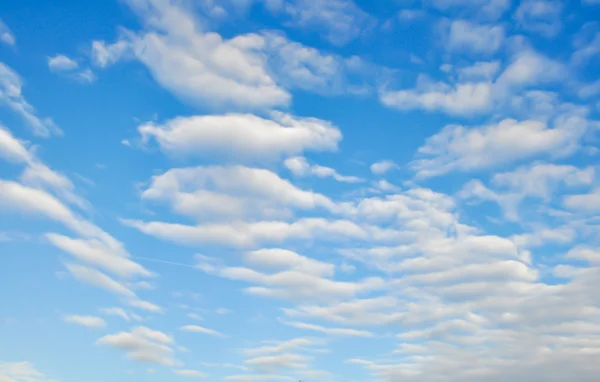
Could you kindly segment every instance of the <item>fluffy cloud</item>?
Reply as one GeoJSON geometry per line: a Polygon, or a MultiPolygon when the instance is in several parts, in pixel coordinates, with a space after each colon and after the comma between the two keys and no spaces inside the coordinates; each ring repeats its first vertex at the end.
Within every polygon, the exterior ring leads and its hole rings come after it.
{"type": "Polygon", "coordinates": [[[321,209],[334,212],[340,211],[344,208],[323,195],[310,191],[301,190],[271,171],[263,169],[240,166],[212,166],[177,169],[173,169],[163,174],[154,177],[149,188],[142,193],[142,199],[147,200],[168,202],[176,213],[193,217],[203,222],[244,218],[254,219],[264,217],[289,216],[292,209],[308,210],[321,209]]]}
{"type": "Polygon", "coordinates": [[[370,278],[355,282],[337,281],[333,279],[332,267],[324,263],[315,261],[300,255],[280,250],[267,252],[263,251],[249,253],[245,257],[245,262],[255,267],[226,267],[215,259],[202,256],[197,257],[197,268],[207,273],[231,280],[242,281],[256,285],[245,289],[247,293],[268,297],[296,300],[312,300],[327,301],[351,297],[360,293],[364,293],[383,288],[384,282],[381,278],[370,278]],[[264,273],[254,268],[275,268],[275,273],[264,273]],[[265,255],[276,255],[282,253],[286,256],[279,258],[270,259],[265,255]]]}
{"type": "Polygon", "coordinates": [[[334,0],[290,0],[282,2],[282,7],[271,7],[276,11],[279,9],[285,13],[291,20],[292,25],[302,28],[315,29],[319,31],[329,42],[335,45],[343,45],[358,37],[365,29],[369,29],[376,24],[376,19],[365,12],[352,1],[334,0]]]}
{"type": "Polygon", "coordinates": [[[559,33],[562,27],[561,19],[563,12],[563,2],[554,0],[528,0],[521,2],[514,16],[518,24],[525,30],[536,33],[546,37],[552,37],[559,33]]]}
{"type": "Polygon", "coordinates": [[[30,362],[16,362],[14,363],[0,363],[0,381],[5,382],[52,382],[54,380],[46,376],[35,368],[30,362]]]}
{"type": "Polygon", "coordinates": [[[171,3],[152,0],[137,1],[129,0],[128,3],[144,23],[145,29],[137,34],[129,32],[120,42],[108,46],[100,42],[95,43],[94,55],[96,63],[100,66],[106,66],[122,57],[128,51],[148,68],[157,82],[184,100],[196,105],[211,104],[218,107],[231,106],[240,108],[261,109],[287,105],[290,101],[290,95],[277,85],[266,70],[264,60],[260,52],[264,45],[264,40],[257,34],[241,35],[228,40],[222,38],[219,34],[206,32],[191,12],[171,3]],[[130,45],[126,50],[124,44],[130,45]]]}
{"type": "Polygon", "coordinates": [[[381,100],[384,105],[402,110],[422,109],[428,111],[435,111],[440,110],[451,115],[469,115],[479,113],[489,109],[493,99],[493,86],[489,83],[485,82],[471,83],[461,83],[454,86],[440,82],[433,82],[425,76],[419,76],[416,89],[392,91],[383,91],[380,95],[381,100]]]}
{"type": "Polygon", "coordinates": [[[554,119],[552,127],[541,121],[529,120],[520,122],[512,119],[506,119],[498,123],[475,128],[468,128],[458,125],[448,125],[442,131],[427,139],[426,144],[419,149],[419,156],[423,159],[417,159],[410,165],[417,172],[417,176],[422,178],[440,175],[453,171],[473,171],[516,162],[521,160],[538,156],[550,156],[555,157],[566,156],[574,152],[579,146],[579,141],[588,128],[588,120],[577,115],[565,115],[554,119]]]}
{"type": "Polygon", "coordinates": [[[510,8],[511,4],[510,0],[424,0],[423,3],[442,11],[458,10],[471,15],[481,18],[491,19],[493,20],[499,18],[510,8]]]}
{"type": "Polygon", "coordinates": [[[390,160],[384,160],[372,164],[370,167],[371,172],[376,175],[383,175],[392,170],[399,168],[397,164],[390,160]]]}
{"type": "Polygon", "coordinates": [[[294,175],[303,177],[304,176],[313,175],[322,178],[330,177],[339,182],[348,183],[359,183],[365,180],[355,176],[345,176],[338,173],[335,169],[318,165],[310,165],[304,156],[285,159],[284,164],[294,175]]]}
{"type": "Polygon", "coordinates": [[[127,357],[142,362],[160,364],[167,366],[173,366],[175,363],[173,346],[175,345],[173,338],[162,332],[139,326],[132,329],[131,332],[122,332],[102,337],[97,342],[98,345],[104,345],[123,350],[127,353],[127,357]]]}
{"type": "Polygon", "coordinates": [[[0,42],[4,43],[11,46],[15,44],[15,39],[14,35],[8,26],[1,20],[0,21],[0,42]]]}
{"type": "Polygon", "coordinates": [[[314,331],[322,333],[326,335],[337,336],[364,337],[375,337],[374,333],[368,331],[352,329],[344,328],[334,328],[324,327],[319,325],[311,324],[300,322],[293,322],[281,321],[285,324],[293,327],[299,329],[314,331]]]}
{"type": "Polygon", "coordinates": [[[573,187],[591,185],[595,177],[595,172],[594,168],[579,169],[573,166],[542,163],[534,163],[528,166],[522,166],[511,172],[494,174],[491,184],[498,190],[491,190],[477,180],[472,180],[465,185],[459,195],[464,198],[473,198],[497,202],[504,210],[506,219],[516,222],[519,218],[518,212],[520,203],[526,198],[536,198],[546,203],[551,201],[556,191],[562,186],[573,187]]]}
{"type": "Polygon", "coordinates": [[[564,204],[567,208],[578,211],[583,212],[592,213],[600,211],[600,190],[596,189],[589,193],[585,194],[579,194],[569,195],[565,196],[564,200],[564,204]]]}
{"type": "Polygon", "coordinates": [[[106,323],[101,317],[88,316],[72,315],[68,315],[63,318],[64,322],[71,324],[79,325],[90,328],[99,329],[106,327],[106,323]]]}
{"type": "Polygon", "coordinates": [[[175,374],[182,376],[196,378],[205,378],[209,377],[206,374],[196,370],[183,369],[179,369],[174,371],[175,374]]]}
{"type": "Polygon", "coordinates": [[[318,151],[336,151],[342,136],[339,130],[330,123],[322,120],[311,118],[298,118],[282,113],[271,113],[271,119],[265,119],[251,114],[234,114],[180,118],[169,121],[162,125],[147,123],[138,128],[144,142],[155,140],[163,151],[175,156],[191,156],[215,154],[238,157],[244,159],[277,159],[284,155],[295,155],[309,150],[318,151]]]}
{"type": "Polygon", "coordinates": [[[509,62],[499,76],[495,72],[499,69],[493,64],[476,64],[465,72],[464,69],[459,70],[459,82],[432,81],[427,75],[420,74],[417,79],[415,87],[411,89],[393,90],[386,88],[381,88],[379,96],[381,101],[384,105],[401,110],[412,110],[419,109],[431,112],[436,111],[442,112],[451,116],[461,116],[470,117],[487,114],[491,111],[510,107],[518,93],[533,86],[546,85],[559,82],[565,78],[566,69],[564,65],[537,52],[528,47],[520,47],[511,57],[509,62]]]}
{"type": "Polygon", "coordinates": [[[121,223],[137,229],[146,234],[165,240],[185,245],[217,244],[229,247],[254,247],[266,244],[274,244],[281,243],[287,240],[310,240],[318,238],[330,241],[338,241],[344,239],[349,239],[380,242],[393,242],[399,240],[398,231],[371,225],[360,225],[348,220],[330,220],[322,218],[303,218],[294,222],[278,221],[271,221],[248,222],[237,221],[226,223],[207,223],[194,226],[156,221],[147,222],[138,220],[123,219],[121,223]]]}
{"type": "Polygon", "coordinates": [[[79,66],[77,62],[70,58],[64,55],[58,55],[48,58],[48,65],[51,71],[71,71],[77,69],[79,66]]]}
{"type": "Polygon", "coordinates": [[[210,335],[220,337],[225,336],[221,333],[215,330],[210,329],[196,325],[187,325],[180,328],[182,331],[196,333],[202,333],[210,335]]]}
{"type": "Polygon", "coordinates": [[[49,118],[40,119],[36,114],[35,108],[28,103],[22,93],[22,81],[19,75],[4,63],[0,62],[0,103],[4,104],[22,118],[32,130],[36,136],[44,137],[48,137],[53,134],[58,135],[63,134],[56,124],[49,118]]]}
{"type": "Polygon", "coordinates": [[[28,144],[15,138],[6,128],[0,127],[0,156],[9,161],[17,163],[28,164],[34,161],[34,156],[29,149],[28,144]]]}
{"type": "Polygon", "coordinates": [[[447,36],[446,48],[453,52],[463,52],[473,54],[480,54],[487,55],[495,53],[503,44],[505,37],[505,32],[503,27],[498,25],[488,25],[478,24],[465,20],[454,20],[449,25],[442,27],[444,36],[447,36]]]}

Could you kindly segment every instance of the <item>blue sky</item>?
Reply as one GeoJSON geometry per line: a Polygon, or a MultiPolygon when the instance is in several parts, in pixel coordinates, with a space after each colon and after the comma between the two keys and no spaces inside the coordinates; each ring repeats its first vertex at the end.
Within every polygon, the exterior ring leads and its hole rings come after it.
{"type": "Polygon", "coordinates": [[[26,0],[0,4],[0,347],[0,382],[151,381],[495,381],[594,381],[600,373],[597,358],[600,348],[600,183],[598,179],[600,90],[600,0],[507,0],[112,0],[99,2],[26,0]]]}

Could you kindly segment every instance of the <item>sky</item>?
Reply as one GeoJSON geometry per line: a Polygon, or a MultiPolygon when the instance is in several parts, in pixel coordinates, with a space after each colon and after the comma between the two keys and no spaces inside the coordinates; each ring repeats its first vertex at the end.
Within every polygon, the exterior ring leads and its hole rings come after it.
{"type": "Polygon", "coordinates": [[[276,381],[415,382],[593,382],[600,373],[600,144],[600,0],[111,0],[91,2],[75,0],[20,0],[0,3],[0,382],[276,381]]]}

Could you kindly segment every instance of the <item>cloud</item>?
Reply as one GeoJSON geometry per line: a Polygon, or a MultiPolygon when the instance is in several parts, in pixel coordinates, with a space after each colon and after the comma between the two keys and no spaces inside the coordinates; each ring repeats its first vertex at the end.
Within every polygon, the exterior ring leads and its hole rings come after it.
{"type": "Polygon", "coordinates": [[[177,369],[179,370],[174,370],[174,373],[178,375],[186,377],[201,378],[205,378],[209,377],[206,374],[196,370],[182,369],[177,369]]]}
{"type": "Polygon", "coordinates": [[[465,53],[479,55],[489,55],[498,51],[504,42],[505,36],[505,32],[503,27],[498,25],[489,25],[479,24],[466,20],[455,20],[446,25],[442,24],[443,35],[447,38],[446,48],[451,52],[465,53]]]}
{"type": "Polygon", "coordinates": [[[66,267],[69,272],[79,281],[105,290],[112,293],[131,299],[135,299],[135,293],[123,284],[115,280],[95,269],[79,265],[67,264],[66,267]]]}
{"type": "Polygon", "coordinates": [[[57,381],[48,377],[39,371],[29,362],[25,362],[3,363],[5,362],[0,363],[0,381],[5,382],[55,382],[57,381]]]}
{"type": "Polygon", "coordinates": [[[372,164],[370,167],[371,172],[376,175],[383,175],[392,170],[399,168],[399,166],[394,162],[390,160],[383,160],[372,164]]]}
{"type": "Polygon", "coordinates": [[[15,45],[15,37],[14,35],[8,26],[0,19],[0,42],[4,43],[11,46],[15,45]]]}
{"type": "Polygon", "coordinates": [[[72,315],[68,315],[63,318],[64,322],[68,323],[96,329],[101,329],[106,327],[106,323],[101,317],[88,316],[72,315]]]}
{"type": "Polygon", "coordinates": [[[568,195],[564,197],[564,206],[570,209],[585,213],[592,213],[600,211],[600,190],[596,189],[589,193],[585,194],[578,194],[568,195]]]}
{"type": "Polygon", "coordinates": [[[142,266],[128,258],[117,253],[100,241],[92,239],[88,240],[82,239],[75,239],[60,235],[51,233],[44,235],[53,245],[83,262],[97,266],[121,277],[130,278],[137,276],[144,277],[150,277],[154,275],[142,266]]]}
{"type": "Polygon", "coordinates": [[[546,203],[551,202],[555,193],[560,186],[573,187],[591,185],[595,177],[595,170],[591,167],[583,169],[568,165],[557,165],[545,163],[534,163],[530,165],[520,166],[515,171],[495,174],[492,178],[492,183],[498,191],[489,189],[476,179],[467,183],[458,195],[463,198],[473,198],[492,201],[498,203],[504,210],[506,219],[510,221],[519,221],[519,207],[524,198],[536,198],[546,203]]]}
{"type": "Polygon", "coordinates": [[[293,157],[285,160],[284,164],[294,175],[302,177],[310,175],[313,175],[320,178],[325,178],[330,177],[339,182],[348,183],[359,183],[365,180],[355,176],[345,176],[338,173],[335,169],[328,167],[317,165],[310,165],[305,157],[293,157]]]}
{"type": "Polygon", "coordinates": [[[306,357],[298,354],[282,354],[280,355],[271,355],[258,357],[246,360],[245,363],[259,371],[270,372],[276,372],[281,369],[292,368],[306,368],[306,357]]]}
{"type": "Polygon", "coordinates": [[[246,289],[247,293],[266,297],[296,300],[311,300],[328,301],[347,298],[359,294],[381,289],[384,285],[384,281],[380,278],[369,278],[354,282],[338,281],[332,279],[333,266],[328,267],[325,263],[315,261],[297,254],[280,250],[261,250],[246,254],[244,262],[255,267],[227,267],[210,258],[202,256],[197,257],[197,268],[203,271],[226,279],[246,282],[255,285],[246,289]],[[267,255],[278,254],[284,254],[286,258],[278,259],[266,259],[267,255]],[[265,268],[276,270],[272,273],[264,273],[257,269],[265,268]]]}
{"type": "Polygon", "coordinates": [[[248,218],[252,220],[263,217],[289,216],[294,209],[303,210],[323,209],[329,211],[341,211],[344,207],[335,203],[321,194],[300,189],[270,170],[240,166],[212,166],[208,167],[195,167],[170,170],[164,174],[153,177],[151,184],[142,194],[142,199],[149,201],[163,201],[168,203],[175,212],[192,217],[204,222],[215,221],[230,221],[234,219],[248,218]]]}
{"type": "Polygon", "coordinates": [[[561,18],[563,14],[563,3],[555,0],[527,0],[521,2],[515,13],[514,17],[520,27],[528,31],[539,34],[548,38],[556,36],[561,31],[562,27],[561,18]]]}
{"type": "Polygon", "coordinates": [[[53,57],[48,57],[48,65],[51,71],[71,71],[77,69],[79,66],[77,62],[68,57],[60,54],[53,57]]]}
{"type": "Polygon", "coordinates": [[[28,164],[34,161],[34,155],[30,150],[28,142],[21,141],[15,138],[6,128],[0,127],[0,156],[11,162],[24,164],[28,164]]]}
{"type": "Polygon", "coordinates": [[[301,28],[317,30],[324,38],[332,44],[339,46],[344,45],[357,38],[366,30],[373,27],[376,23],[376,19],[357,6],[354,1],[332,0],[313,0],[309,1],[299,0],[287,0],[281,8],[281,11],[292,20],[288,24],[301,28]]]}
{"type": "Polygon", "coordinates": [[[214,336],[220,337],[224,337],[225,336],[221,333],[215,330],[210,329],[196,325],[187,325],[180,328],[182,331],[196,333],[202,333],[214,336]]]}
{"type": "Polygon", "coordinates": [[[244,354],[251,357],[255,357],[267,354],[278,353],[288,353],[294,350],[306,350],[312,348],[313,346],[322,344],[322,341],[311,338],[296,338],[286,341],[271,341],[264,345],[256,348],[245,349],[244,354]]]}
{"type": "Polygon", "coordinates": [[[287,89],[298,89],[328,96],[328,95],[351,94],[360,96],[370,94],[376,83],[382,81],[389,76],[389,69],[375,65],[358,56],[345,57],[335,54],[327,53],[306,45],[290,40],[281,32],[263,31],[261,35],[265,42],[264,52],[266,56],[266,65],[276,82],[287,89]]]}
{"type": "Polygon", "coordinates": [[[329,122],[313,118],[297,118],[287,114],[276,112],[268,119],[248,114],[234,114],[177,118],[160,125],[146,123],[138,128],[144,143],[155,140],[163,151],[173,156],[206,156],[212,154],[231,156],[243,159],[277,159],[284,155],[300,154],[305,151],[336,151],[343,134],[329,122]]]}
{"type": "Polygon", "coordinates": [[[564,80],[567,69],[563,64],[540,54],[528,47],[518,48],[512,56],[508,64],[499,76],[492,73],[493,66],[472,68],[467,76],[459,71],[459,82],[432,81],[427,75],[420,74],[417,79],[416,86],[411,89],[392,90],[384,87],[380,89],[379,96],[380,100],[384,105],[405,111],[421,109],[430,112],[438,111],[453,116],[471,117],[488,114],[492,111],[504,108],[510,109],[511,104],[518,98],[518,92],[536,85],[549,85],[564,80]],[[482,76],[482,73],[490,77],[482,76]]]}
{"type": "Polygon", "coordinates": [[[460,83],[453,86],[440,82],[433,82],[423,75],[418,78],[416,89],[391,91],[385,90],[381,92],[380,99],[384,105],[401,110],[405,110],[422,109],[426,111],[435,111],[439,110],[450,115],[470,115],[480,113],[488,110],[493,102],[493,87],[489,82],[467,83],[460,83]]]}
{"type": "Polygon", "coordinates": [[[116,307],[112,307],[114,308],[105,308],[101,309],[101,311],[104,315],[109,316],[114,316],[119,317],[128,322],[130,322],[131,321],[133,317],[122,308],[116,307]]]}
{"type": "Polygon", "coordinates": [[[460,81],[466,82],[473,81],[491,81],[495,79],[500,70],[501,66],[499,61],[482,61],[472,64],[474,65],[462,67],[457,69],[460,81]]]}
{"type": "Polygon", "coordinates": [[[131,46],[126,40],[120,40],[112,44],[108,44],[104,41],[93,41],[91,54],[93,64],[101,68],[105,68],[127,57],[130,53],[131,46]]]}
{"type": "Polygon", "coordinates": [[[96,343],[99,345],[104,345],[125,351],[127,357],[140,362],[159,364],[167,366],[172,366],[175,364],[173,347],[175,343],[172,337],[162,332],[150,329],[150,328],[139,326],[132,329],[131,332],[122,332],[102,337],[96,343]]]}
{"type": "Polygon", "coordinates": [[[469,15],[479,18],[494,20],[500,18],[504,13],[510,9],[511,5],[511,0],[423,0],[424,4],[445,12],[457,10],[469,15]]]}
{"type": "MultiPolygon", "coordinates": [[[[177,96],[192,104],[202,106],[209,104],[219,108],[227,106],[248,109],[268,109],[289,104],[291,98],[288,93],[277,85],[266,69],[261,51],[264,46],[264,41],[261,36],[254,34],[241,35],[231,39],[224,39],[216,33],[204,32],[204,27],[193,17],[193,13],[171,3],[148,0],[138,1],[129,0],[127,2],[143,21],[146,28],[138,33],[127,33],[123,40],[129,45],[133,56],[147,67],[156,81],[177,96]]],[[[114,53],[101,48],[102,44],[96,44],[95,54],[96,62],[100,65],[114,61],[121,55],[121,43],[116,43],[114,53]]]]}
{"type": "Polygon", "coordinates": [[[368,225],[362,226],[347,220],[329,220],[322,218],[303,218],[294,222],[274,221],[245,222],[237,221],[226,223],[216,223],[200,224],[195,226],[155,221],[146,222],[138,220],[122,219],[121,222],[126,225],[137,229],[146,234],[165,240],[185,245],[217,244],[229,247],[254,247],[265,244],[281,243],[286,240],[310,239],[319,238],[331,241],[351,238],[357,240],[388,242],[397,241],[398,231],[368,225]]]}
{"type": "Polygon", "coordinates": [[[579,146],[579,142],[588,127],[588,120],[577,115],[564,115],[555,119],[552,126],[543,122],[533,120],[519,121],[512,119],[506,119],[498,123],[474,128],[468,128],[458,125],[448,125],[442,131],[427,139],[426,144],[418,150],[420,158],[413,161],[410,166],[417,172],[417,177],[422,178],[437,176],[453,171],[474,171],[512,163],[526,159],[541,156],[563,157],[572,154],[579,146]]]}
{"type": "Polygon", "coordinates": [[[331,328],[325,327],[318,325],[299,322],[293,322],[281,321],[285,324],[293,327],[299,329],[314,331],[333,336],[339,336],[362,337],[375,337],[375,334],[369,331],[344,328],[331,328]]]}
{"type": "Polygon", "coordinates": [[[585,261],[593,265],[600,264],[600,248],[591,247],[583,245],[577,246],[571,249],[565,256],[566,259],[571,259],[576,260],[585,261]]]}
{"type": "Polygon", "coordinates": [[[63,133],[50,118],[40,119],[36,114],[35,108],[28,103],[22,93],[22,81],[19,75],[4,63],[0,62],[0,103],[5,105],[10,109],[21,117],[31,129],[34,135],[41,137],[48,137],[52,135],[60,135],[63,133]]]}

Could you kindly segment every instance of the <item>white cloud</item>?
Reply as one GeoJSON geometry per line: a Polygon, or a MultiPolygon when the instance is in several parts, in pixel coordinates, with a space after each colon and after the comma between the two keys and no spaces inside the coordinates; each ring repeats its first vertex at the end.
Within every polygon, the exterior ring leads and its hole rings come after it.
{"type": "Polygon", "coordinates": [[[215,223],[201,224],[194,226],[154,221],[149,222],[127,219],[122,220],[123,224],[135,228],[148,235],[154,236],[164,240],[171,241],[184,245],[217,244],[229,247],[253,247],[264,244],[279,243],[291,239],[308,239],[319,238],[331,241],[350,238],[360,240],[389,242],[398,240],[398,231],[368,225],[362,226],[347,220],[329,220],[321,218],[303,218],[291,223],[283,221],[273,221],[245,222],[237,221],[226,223],[215,223]]]}
{"type": "Polygon", "coordinates": [[[514,17],[518,24],[524,29],[531,32],[537,33],[545,37],[554,37],[559,33],[562,27],[561,19],[563,16],[563,2],[555,0],[527,0],[521,2],[515,13],[514,17]]]}
{"type": "Polygon", "coordinates": [[[0,127],[0,156],[9,161],[17,163],[27,164],[34,161],[34,157],[30,150],[28,142],[21,141],[14,137],[7,129],[0,127]]]}
{"type": "Polygon", "coordinates": [[[585,261],[593,265],[600,264],[600,248],[596,248],[582,245],[573,248],[564,256],[568,259],[578,260],[585,261]]]}
{"type": "MultiPolygon", "coordinates": [[[[155,80],[165,88],[184,100],[196,105],[210,104],[217,107],[230,106],[247,109],[268,109],[273,107],[289,105],[291,96],[277,85],[266,69],[263,54],[264,41],[261,36],[254,34],[241,35],[228,40],[215,33],[204,32],[204,27],[193,17],[193,13],[171,3],[146,0],[140,1],[128,0],[128,4],[135,10],[145,24],[145,30],[138,33],[127,33],[125,37],[134,57],[147,66],[155,80]]],[[[97,62],[101,64],[115,59],[119,54],[101,49],[97,46],[96,51],[97,62]]]]}
{"type": "Polygon", "coordinates": [[[109,316],[114,316],[119,317],[128,322],[132,319],[131,315],[126,312],[125,309],[117,307],[112,307],[114,308],[105,308],[101,309],[101,311],[104,315],[109,316]]]}
{"type": "Polygon", "coordinates": [[[429,5],[439,10],[444,11],[459,10],[475,16],[481,18],[494,20],[502,16],[506,11],[510,9],[511,4],[511,0],[423,0],[424,5],[429,5]]]}
{"type": "Polygon", "coordinates": [[[545,203],[549,203],[560,186],[573,187],[591,185],[595,177],[595,170],[591,167],[583,169],[579,169],[573,166],[542,163],[533,163],[533,164],[520,167],[510,172],[495,174],[492,178],[492,184],[498,191],[490,190],[478,180],[473,180],[467,183],[458,195],[463,198],[473,198],[492,201],[498,203],[504,210],[506,219],[510,221],[519,221],[519,207],[524,198],[537,198],[545,203]]]}
{"type": "Polygon", "coordinates": [[[439,110],[451,115],[471,115],[484,112],[490,109],[494,97],[492,84],[488,82],[469,82],[452,85],[440,82],[433,82],[423,75],[420,75],[415,89],[391,91],[387,90],[383,90],[380,94],[380,99],[384,105],[402,110],[422,109],[426,111],[435,111],[439,110]]]}
{"type": "Polygon", "coordinates": [[[284,155],[295,155],[309,150],[318,151],[336,151],[343,134],[329,122],[313,118],[299,118],[283,113],[275,112],[267,119],[248,114],[234,114],[177,118],[160,125],[149,123],[143,125],[138,128],[144,143],[154,138],[163,151],[176,156],[193,156],[214,154],[238,157],[244,159],[277,159],[284,155]]]}
{"type": "Polygon", "coordinates": [[[23,119],[31,129],[36,136],[44,137],[48,137],[53,134],[57,135],[63,134],[56,124],[49,118],[40,119],[36,114],[34,107],[29,104],[22,93],[22,81],[19,75],[4,63],[0,62],[0,103],[4,104],[23,119]]]}
{"type": "Polygon", "coordinates": [[[51,71],[73,71],[79,67],[78,63],[72,59],[64,55],[59,54],[53,57],[48,57],[48,65],[51,71]]]}
{"type": "Polygon", "coordinates": [[[219,337],[223,337],[225,336],[221,333],[215,330],[210,329],[196,325],[187,325],[182,327],[181,326],[181,330],[187,332],[197,333],[201,333],[219,337]]]}
{"type": "Polygon", "coordinates": [[[372,64],[357,56],[344,57],[334,54],[326,53],[319,50],[288,39],[283,33],[267,31],[260,33],[265,43],[264,52],[266,56],[266,65],[278,84],[288,89],[299,89],[325,95],[350,94],[361,95],[370,94],[375,83],[386,75],[386,69],[372,64]]]}
{"type": "Polygon", "coordinates": [[[63,318],[64,322],[68,323],[96,329],[101,329],[106,327],[106,322],[102,318],[98,317],[90,316],[72,315],[68,315],[63,318]]]}
{"type": "Polygon", "coordinates": [[[293,209],[305,210],[320,209],[337,212],[344,208],[321,194],[300,189],[270,170],[240,166],[212,166],[177,169],[172,169],[161,175],[153,177],[150,187],[142,193],[142,199],[150,201],[166,201],[174,211],[180,214],[193,217],[203,222],[214,221],[231,221],[231,219],[289,216],[293,209]]]}
{"type": "Polygon", "coordinates": [[[479,55],[489,55],[498,51],[502,45],[505,39],[505,32],[503,27],[499,25],[491,25],[479,24],[466,20],[454,20],[448,25],[442,27],[443,34],[447,39],[446,48],[452,52],[462,52],[479,55]]]}
{"type": "Polygon", "coordinates": [[[174,373],[181,376],[197,378],[205,378],[209,377],[206,374],[196,370],[182,369],[177,369],[179,370],[174,370],[174,373]]]}
{"type": "Polygon", "coordinates": [[[131,278],[135,276],[148,277],[152,276],[153,274],[137,263],[110,248],[104,243],[98,240],[92,239],[75,239],[56,234],[46,234],[46,238],[55,246],[65,252],[70,254],[80,261],[97,266],[110,272],[118,276],[131,278]]]}
{"type": "Polygon", "coordinates": [[[587,194],[579,194],[569,195],[565,196],[564,200],[564,204],[567,208],[578,211],[586,213],[594,213],[600,211],[600,190],[597,189],[587,194]]]}
{"type": "Polygon", "coordinates": [[[101,68],[105,68],[118,62],[129,54],[131,48],[128,42],[124,40],[120,40],[112,44],[107,44],[103,41],[93,41],[92,46],[92,60],[95,65],[101,68]]]}
{"type": "Polygon", "coordinates": [[[344,45],[358,37],[365,29],[369,29],[376,23],[376,19],[365,12],[351,0],[350,1],[336,0],[288,0],[283,4],[282,11],[291,18],[291,24],[298,27],[310,29],[315,29],[321,33],[324,38],[334,45],[344,45]]]}
{"type": "Polygon", "coordinates": [[[310,300],[329,301],[351,297],[360,293],[366,293],[380,289],[384,286],[384,281],[380,278],[369,278],[354,282],[338,281],[332,279],[333,266],[329,267],[325,264],[290,252],[274,251],[263,251],[253,252],[246,255],[245,262],[257,268],[277,268],[275,273],[264,273],[253,268],[241,267],[226,267],[213,259],[201,256],[197,257],[197,268],[207,273],[231,280],[243,281],[255,285],[245,289],[246,292],[254,295],[295,300],[310,300]],[[266,261],[264,254],[286,253],[287,259],[266,261]]]}
{"type": "Polygon", "coordinates": [[[97,345],[106,345],[126,351],[127,357],[141,362],[161,364],[167,366],[173,366],[175,363],[173,356],[175,343],[172,337],[162,332],[153,330],[146,327],[135,327],[129,332],[122,332],[115,334],[104,336],[97,341],[97,345]]]}
{"type": "Polygon", "coordinates": [[[274,270],[293,270],[317,276],[333,277],[335,265],[308,258],[291,251],[283,249],[261,249],[244,253],[244,260],[249,264],[256,267],[274,270]]]}
{"type": "Polygon", "coordinates": [[[399,168],[399,166],[394,162],[390,160],[384,160],[374,163],[370,166],[370,169],[373,174],[379,175],[383,175],[392,170],[399,168]]]}
{"type": "Polygon", "coordinates": [[[478,81],[493,81],[500,70],[501,66],[499,61],[483,61],[481,62],[477,62],[470,66],[459,68],[457,70],[459,76],[459,80],[463,82],[478,81]]]}
{"type": "Polygon", "coordinates": [[[583,84],[579,89],[578,92],[578,96],[581,98],[585,99],[595,97],[600,94],[600,80],[587,84],[583,84]]]}
{"type": "MultiPolygon", "coordinates": [[[[592,58],[597,56],[600,52],[600,31],[596,31],[591,38],[587,38],[586,33],[582,33],[582,36],[576,36],[574,44],[575,50],[572,55],[571,60],[574,64],[579,66],[587,64],[592,58]]],[[[591,23],[589,26],[596,29],[591,23]]],[[[585,31],[586,27],[584,26],[583,30],[585,31]]]]}
{"type": "Polygon", "coordinates": [[[100,288],[112,293],[131,299],[135,299],[135,293],[123,284],[115,280],[95,269],[79,265],[71,264],[66,264],[67,270],[72,274],[74,278],[81,282],[100,288]]]}
{"type": "Polygon", "coordinates": [[[8,26],[0,19],[0,42],[4,43],[11,46],[15,45],[15,37],[14,35],[8,26]]]}
{"type": "Polygon", "coordinates": [[[276,372],[281,369],[292,368],[306,368],[306,357],[298,354],[281,354],[279,355],[271,355],[258,357],[246,360],[245,363],[259,371],[270,372],[276,372]]]}
{"type": "Polygon", "coordinates": [[[339,182],[350,183],[359,183],[365,180],[355,176],[345,176],[338,173],[335,169],[318,165],[310,165],[305,157],[293,157],[285,160],[284,164],[295,176],[304,176],[313,175],[322,178],[330,177],[339,182]]]}
{"type": "Polygon", "coordinates": [[[285,324],[293,327],[298,329],[314,331],[333,336],[344,336],[369,338],[370,337],[375,337],[375,334],[369,331],[352,329],[346,328],[333,328],[325,327],[318,325],[299,322],[293,322],[281,321],[285,324]]]}
{"type": "Polygon", "coordinates": [[[0,381],[5,382],[56,382],[55,380],[48,377],[39,371],[29,362],[16,362],[10,363],[0,362],[0,381]]]}
{"type": "Polygon", "coordinates": [[[536,85],[547,85],[565,80],[566,67],[561,63],[544,56],[527,47],[521,47],[512,56],[508,64],[497,78],[494,72],[494,64],[481,64],[468,68],[467,72],[459,70],[459,82],[453,83],[434,81],[424,74],[418,76],[416,85],[413,89],[393,90],[385,88],[380,89],[379,98],[384,105],[402,110],[411,110],[420,109],[431,112],[438,111],[454,116],[461,116],[470,117],[478,115],[487,114],[491,111],[506,107],[510,108],[520,97],[518,92],[536,85]]]}
{"type": "Polygon", "coordinates": [[[520,160],[541,156],[561,157],[573,153],[579,146],[579,142],[588,127],[588,121],[576,115],[566,115],[554,119],[552,128],[544,122],[529,120],[520,122],[513,119],[506,119],[498,123],[475,128],[468,128],[458,125],[448,125],[442,131],[427,139],[426,144],[419,149],[419,156],[423,159],[417,159],[410,164],[417,173],[417,177],[423,178],[440,175],[453,171],[473,171],[516,162],[520,160]]]}

